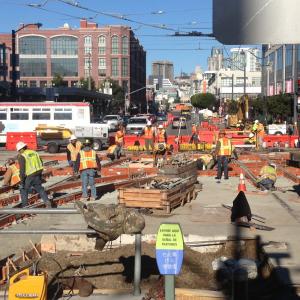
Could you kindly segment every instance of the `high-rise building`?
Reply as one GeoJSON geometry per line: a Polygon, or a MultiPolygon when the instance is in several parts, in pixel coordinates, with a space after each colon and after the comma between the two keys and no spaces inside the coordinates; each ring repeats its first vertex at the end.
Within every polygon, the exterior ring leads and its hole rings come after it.
{"type": "Polygon", "coordinates": [[[223,49],[218,48],[214,47],[213,47],[211,51],[211,55],[212,56],[208,57],[208,71],[217,71],[223,68],[223,60],[224,58],[223,53],[223,49]]]}
{"type": "MultiPolygon", "coordinates": [[[[80,79],[91,77],[95,82],[96,87],[99,87],[106,78],[110,78],[118,82],[128,94],[136,90],[146,86],[146,53],[131,29],[127,26],[115,25],[100,27],[95,23],[84,20],[80,20],[80,28],[71,28],[68,24],[64,24],[63,27],[54,29],[42,29],[35,25],[31,25],[17,31],[16,36],[16,53],[19,58],[19,65],[17,68],[19,75],[17,85],[21,87],[51,87],[53,78],[56,74],[62,76],[66,86],[72,87],[80,85],[80,79]]],[[[137,99],[146,99],[145,88],[140,91],[128,96],[131,101],[137,99]]],[[[11,47],[11,34],[0,34],[0,43],[5,42],[8,47],[11,47]]],[[[11,70],[9,59],[7,58],[8,66],[11,70]]]]}
{"type": "Polygon", "coordinates": [[[152,62],[152,74],[153,78],[158,78],[162,76],[163,79],[170,79],[168,80],[172,83],[174,80],[174,67],[172,62],[168,61],[156,61],[152,62]]]}
{"type": "Polygon", "coordinates": [[[233,48],[230,50],[231,54],[231,60],[229,64],[230,69],[233,70],[243,70],[245,65],[246,65],[246,71],[248,72],[252,72],[261,71],[261,65],[259,55],[260,57],[260,50],[256,48],[233,48]]]}

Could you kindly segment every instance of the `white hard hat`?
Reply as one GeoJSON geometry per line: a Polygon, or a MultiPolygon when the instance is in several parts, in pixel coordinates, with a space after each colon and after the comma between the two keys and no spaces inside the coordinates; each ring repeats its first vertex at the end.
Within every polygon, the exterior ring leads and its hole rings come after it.
{"type": "Polygon", "coordinates": [[[259,123],[259,120],[255,120],[255,123],[259,123]]]}
{"type": "Polygon", "coordinates": [[[73,140],[77,140],[77,137],[73,134],[72,134],[69,140],[72,141],[73,140]]]}
{"type": "Polygon", "coordinates": [[[249,135],[249,139],[250,138],[254,137],[254,133],[251,132],[249,135]]]}
{"type": "Polygon", "coordinates": [[[164,128],[162,124],[161,123],[158,127],[159,129],[163,129],[164,128]]]}
{"type": "Polygon", "coordinates": [[[27,144],[21,141],[17,143],[16,146],[16,150],[18,151],[22,149],[27,146],[27,144]]]}
{"type": "Polygon", "coordinates": [[[148,121],[147,124],[147,126],[151,126],[152,125],[151,121],[148,121]]]}
{"type": "Polygon", "coordinates": [[[270,163],[269,165],[275,169],[277,168],[275,167],[277,167],[275,163],[270,163]]]}

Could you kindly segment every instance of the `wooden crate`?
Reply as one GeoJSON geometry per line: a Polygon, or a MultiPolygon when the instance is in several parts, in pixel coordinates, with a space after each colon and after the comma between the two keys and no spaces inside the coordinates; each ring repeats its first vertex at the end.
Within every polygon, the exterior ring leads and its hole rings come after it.
{"type": "Polygon", "coordinates": [[[191,161],[189,164],[182,166],[178,167],[170,165],[166,165],[161,168],[159,168],[158,174],[164,176],[166,176],[170,178],[180,177],[181,178],[187,178],[191,176],[197,177],[197,164],[195,161],[191,161]]]}
{"type": "MultiPolygon", "coordinates": [[[[118,189],[119,193],[118,200],[119,198],[119,204],[123,204],[127,207],[144,208],[148,208],[161,209],[168,213],[170,213],[172,209],[180,205],[182,206],[186,203],[196,198],[196,193],[194,185],[195,183],[193,176],[184,180],[184,182],[173,188],[168,190],[150,189],[140,188],[135,184],[125,186],[118,189]]],[[[152,178],[147,181],[151,182],[152,178]]],[[[156,177],[159,179],[160,177],[156,177]]]]}

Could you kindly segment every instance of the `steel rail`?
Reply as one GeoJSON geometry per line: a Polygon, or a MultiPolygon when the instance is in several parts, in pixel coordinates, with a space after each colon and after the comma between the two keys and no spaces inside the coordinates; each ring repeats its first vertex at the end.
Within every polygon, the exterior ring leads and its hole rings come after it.
{"type": "Polygon", "coordinates": [[[82,235],[91,234],[96,234],[98,233],[94,230],[90,229],[48,229],[50,230],[45,229],[41,229],[37,230],[38,229],[34,229],[30,230],[0,230],[0,235],[20,234],[71,234],[69,235],[76,234],[84,234],[82,235]]]}
{"type": "Polygon", "coordinates": [[[252,182],[255,187],[259,186],[257,184],[257,178],[249,169],[245,164],[237,160],[234,160],[233,163],[240,167],[245,173],[245,176],[252,182]]]}
{"type": "Polygon", "coordinates": [[[73,208],[68,208],[52,209],[42,208],[44,209],[36,208],[7,208],[3,209],[0,209],[0,214],[80,214],[80,213],[77,209],[73,208]]]}

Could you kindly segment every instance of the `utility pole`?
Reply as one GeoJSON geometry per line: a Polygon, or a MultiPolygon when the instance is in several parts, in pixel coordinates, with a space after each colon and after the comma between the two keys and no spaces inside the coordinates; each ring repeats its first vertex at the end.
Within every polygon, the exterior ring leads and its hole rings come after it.
{"type": "Polygon", "coordinates": [[[243,93],[244,95],[245,111],[245,117],[247,121],[248,117],[248,97],[246,95],[246,54],[244,50],[242,50],[240,54],[244,57],[243,65],[244,79],[244,89],[243,93]]]}

